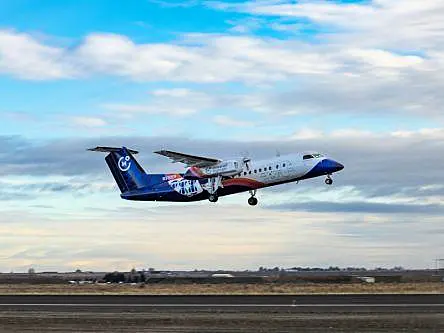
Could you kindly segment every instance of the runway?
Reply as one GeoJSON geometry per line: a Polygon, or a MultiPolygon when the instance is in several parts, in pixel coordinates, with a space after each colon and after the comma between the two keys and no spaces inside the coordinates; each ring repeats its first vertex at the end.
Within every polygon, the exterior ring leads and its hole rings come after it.
{"type": "Polygon", "coordinates": [[[431,294],[409,295],[393,295],[389,294],[375,295],[360,294],[362,295],[272,295],[234,296],[230,295],[214,296],[210,295],[190,296],[126,295],[16,295],[0,295],[0,309],[7,307],[17,307],[66,308],[72,307],[105,308],[119,307],[152,308],[160,307],[209,308],[229,307],[238,308],[265,308],[269,307],[286,308],[327,308],[333,310],[337,308],[363,309],[384,308],[422,308],[426,309],[435,308],[444,310],[444,295],[431,294]]]}
{"type": "Polygon", "coordinates": [[[325,330],[347,332],[401,332],[406,330],[418,332],[444,332],[444,295],[435,295],[293,295],[249,296],[129,296],[71,295],[16,296],[6,295],[0,296],[0,331],[83,332],[108,332],[112,331],[127,332],[292,332],[325,332],[325,330]]]}

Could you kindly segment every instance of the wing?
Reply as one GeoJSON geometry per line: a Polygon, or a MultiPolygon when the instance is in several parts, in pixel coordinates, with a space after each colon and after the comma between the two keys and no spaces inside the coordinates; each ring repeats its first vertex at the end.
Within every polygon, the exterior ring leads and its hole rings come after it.
{"type": "Polygon", "coordinates": [[[174,163],[178,162],[186,164],[188,166],[192,166],[205,167],[212,166],[221,162],[221,160],[213,158],[192,155],[166,150],[161,150],[159,151],[155,151],[157,154],[165,156],[171,159],[174,163]]]}

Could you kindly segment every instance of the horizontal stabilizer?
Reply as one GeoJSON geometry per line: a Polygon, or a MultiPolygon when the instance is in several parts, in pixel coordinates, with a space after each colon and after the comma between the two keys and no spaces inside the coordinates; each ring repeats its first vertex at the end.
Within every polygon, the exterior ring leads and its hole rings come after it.
{"type": "MultiPolygon", "coordinates": [[[[102,147],[98,146],[98,147],[88,149],[88,151],[99,152],[111,153],[112,152],[119,152],[123,149],[122,148],[112,147],[102,147]]],[[[132,154],[138,154],[139,152],[134,150],[128,149],[126,150],[132,154]]]]}

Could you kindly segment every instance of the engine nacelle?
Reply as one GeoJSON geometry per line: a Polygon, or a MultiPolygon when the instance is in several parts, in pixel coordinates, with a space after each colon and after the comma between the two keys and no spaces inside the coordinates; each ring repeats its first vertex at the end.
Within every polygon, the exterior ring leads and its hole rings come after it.
{"type": "Polygon", "coordinates": [[[201,168],[197,167],[190,167],[186,172],[184,176],[185,179],[192,179],[211,178],[219,176],[226,176],[228,177],[236,175],[242,172],[243,166],[241,162],[234,160],[226,160],[228,161],[223,161],[214,166],[201,168]]]}

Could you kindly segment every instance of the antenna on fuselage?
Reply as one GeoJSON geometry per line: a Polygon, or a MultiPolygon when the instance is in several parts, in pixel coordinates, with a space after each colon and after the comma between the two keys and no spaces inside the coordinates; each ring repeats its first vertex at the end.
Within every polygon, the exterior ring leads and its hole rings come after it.
{"type": "Polygon", "coordinates": [[[278,150],[280,149],[276,149],[276,157],[280,157],[281,155],[280,151],[278,150]]]}

